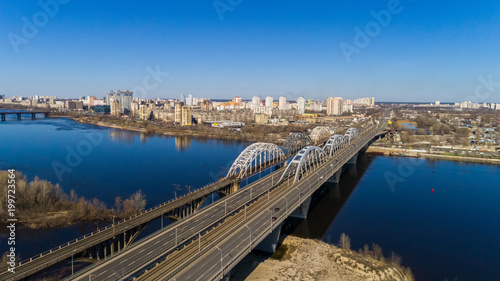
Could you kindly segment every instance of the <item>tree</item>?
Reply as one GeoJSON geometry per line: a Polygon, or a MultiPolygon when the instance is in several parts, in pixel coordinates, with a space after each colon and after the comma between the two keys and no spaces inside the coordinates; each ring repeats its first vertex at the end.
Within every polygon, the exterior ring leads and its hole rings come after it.
{"type": "Polygon", "coordinates": [[[402,259],[399,255],[395,254],[392,250],[390,257],[389,258],[389,262],[395,266],[398,266],[398,268],[401,264],[402,259]]]}
{"type": "Polygon", "coordinates": [[[382,248],[378,245],[374,243],[372,244],[373,258],[377,260],[381,260],[383,259],[383,255],[382,248]]]}
{"type": "Polygon", "coordinates": [[[120,196],[117,196],[115,199],[115,204],[116,214],[119,216],[121,214],[122,208],[122,201],[120,196]]]}
{"type": "Polygon", "coordinates": [[[340,237],[339,244],[341,248],[346,250],[350,250],[351,246],[351,241],[349,237],[349,236],[344,233],[342,233],[340,237]]]}

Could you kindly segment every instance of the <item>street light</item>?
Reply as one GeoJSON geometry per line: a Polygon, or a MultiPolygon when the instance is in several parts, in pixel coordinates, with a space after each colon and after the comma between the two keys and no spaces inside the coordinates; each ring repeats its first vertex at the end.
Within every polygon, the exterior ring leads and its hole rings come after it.
{"type": "Polygon", "coordinates": [[[73,250],[72,253],[72,277],[74,273],[74,252],[77,250],[73,250]]]}
{"type": "Polygon", "coordinates": [[[251,252],[252,248],[251,232],[251,228],[247,225],[244,226],[247,227],[249,230],[249,234],[250,232],[249,237],[249,252],[251,252]]]}
{"type": "Polygon", "coordinates": [[[270,225],[270,233],[272,233],[272,226],[273,222],[272,217],[273,219],[273,214],[271,210],[266,210],[269,211],[271,216],[270,225]]]}
{"type": "Polygon", "coordinates": [[[222,279],[224,275],[223,268],[223,257],[222,250],[218,247],[216,247],[218,251],[219,250],[221,254],[221,260],[220,258],[221,264],[221,276],[222,274],[221,279],[222,279]]]}

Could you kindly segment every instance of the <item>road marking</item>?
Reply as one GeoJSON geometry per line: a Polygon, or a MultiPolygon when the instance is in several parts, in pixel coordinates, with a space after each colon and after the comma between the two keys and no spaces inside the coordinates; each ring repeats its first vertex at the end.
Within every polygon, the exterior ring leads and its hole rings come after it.
{"type": "Polygon", "coordinates": [[[107,277],[110,277],[116,274],[116,272],[112,274],[107,277]]]}
{"type": "Polygon", "coordinates": [[[129,259],[126,259],[121,262],[120,263],[120,264],[128,260],[129,259]]]}
{"type": "Polygon", "coordinates": [[[151,251],[146,255],[150,255],[153,251],[151,251]]]}
{"type": "Polygon", "coordinates": [[[135,263],[135,261],[134,261],[130,263],[128,264],[131,265],[135,263]]]}
{"type": "Polygon", "coordinates": [[[153,244],[155,245],[161,242],[161,240],[159,240],[155,243],[153,244]]]}
{"type": "Polygon", "coordinates": [[[140,251],[138,252],[141,253],[146,250],[145,248],[140,251]]]}
{"type": "Polygon", "coordinates": [[[106,270],[102,272],[98,275],[104,274],[104,273],[108,271],[106,270]]]}

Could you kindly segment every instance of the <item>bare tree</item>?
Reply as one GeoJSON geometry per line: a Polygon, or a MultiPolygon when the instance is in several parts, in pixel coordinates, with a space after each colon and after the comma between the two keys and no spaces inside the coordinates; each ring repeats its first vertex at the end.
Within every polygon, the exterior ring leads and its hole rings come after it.
{"type": "Polygon", "coordinates": [[[342,233],[340,237],[339,244],[342,249],[350,250],[351,246],[351,241],[349,237],[349,236],[344,233],[342,233]]]}
{"type": "Polygon", "coordinates": [[[393,252],[391,252],[391,254],[389,258],[389,262],[395,266],[399,267],[400,265],[401,267],[402,258],[398,255],[393,252]]]}
{"type": "Polygon", "coordinates": [[[377,260],[382,260],[383,258],[383,253],[382,248],[378,245],[374,243],[372,245],[373,254],[373,258],[377,260]]]}

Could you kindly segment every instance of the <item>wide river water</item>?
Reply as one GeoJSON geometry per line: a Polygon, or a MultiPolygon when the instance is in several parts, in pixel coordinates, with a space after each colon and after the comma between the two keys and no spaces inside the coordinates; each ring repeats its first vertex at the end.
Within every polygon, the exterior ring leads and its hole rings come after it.
{"type": "MultiPolygon", "coordinates": [[[[320,239],[335,244],[343,231],[351,237],[352,249],[362,248],[364,244],[378,243],[387,257],[392,250],[402,257],[404,265],[412,268],[417,280],[500,280],[500,187],[499,166],[491,165],[376,156],[362,155],[355,166],[345,170],[340,184],[327,184],[314,195],[308,219],[302,221],[290,220],[290,226],[283,231],[303,237],[320,239]]],[[[13,117],[0,124],[0,169],[15,169],[22,172],[30,179],[36,176],[59,184],[68,193],[72,189],[85,198],[97,198],[112,206],[115,196],[126,198],[139,189],[145,193],[149,207],[173,198],[176,189],[178,194],[187,193],[187,186],[199,188],[224,176],[233,161],[249,143],[184,137],[146,136],[140,133],[82,124],[64,118],[15,121],[13,117]]],[[[21,228],[17,232],[18,253],[24,259],[96,229],[96,222],[88,222],[61,229],[34,230],[21,228]]],[[[5,226],[0,227],[0,252],[6,251],[5,226]]]]}

